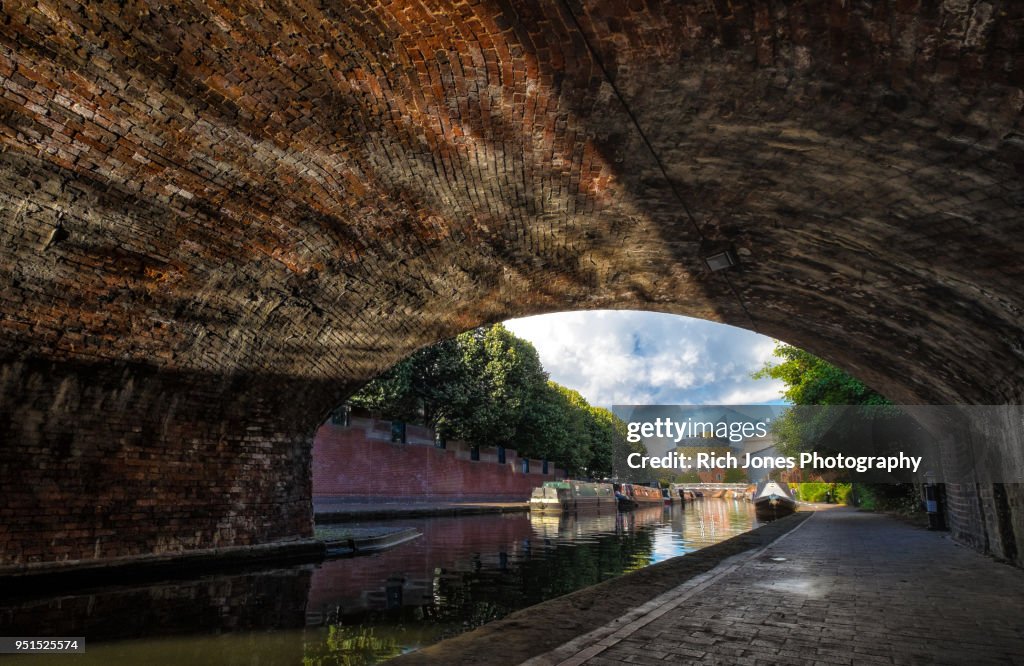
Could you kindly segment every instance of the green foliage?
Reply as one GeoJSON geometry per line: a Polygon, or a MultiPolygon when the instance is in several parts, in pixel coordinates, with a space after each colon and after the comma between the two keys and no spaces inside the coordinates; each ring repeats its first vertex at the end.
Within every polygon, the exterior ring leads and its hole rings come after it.
{"type": "Polygon", "coordinates": [[[350,404],[375,411],[387,411],[396,419],[409,421],[418,416],[418,406],[413,401],[410,387],[413,370],[413,358],[411,357],[400,362],[387,372],[379,376],[367,384],[357,393],[350,398],[350,404]]]}
{"type": "Polygon", "coordinates": [[[583,413],[573,405],[557,384],[549,381],[531,400],[529,414],[524,416],[513,436],[517,449],[521,455],[537,458],[546,458],[555,462],[576,473],[584,467],[588,452],[584,438],[586,427],[583,413]]]}
{"type": "Polygon", "coordinates": [[[626,425],[606,409],[591,406],[579,393],[549,381],[534,347],[499,324],[468,331],[455,338],[420,350],[368,384],[350,399],[351,404],[374,410],[389,418],[421,423],[438,429],[448,438],[462,439],[472,444],[515,448],[521,455],[551,461],[577,475],[604,477],[611,474],[612,455],[622,449],[644,451],[626,442],[626,425]]]}
{"type": "Polygon", "coordinates": [[[306,644],[303,666],[369,666],[399,656],[402,652],[402,647],[392,636],[378,636],[375,627],[331,625],[328,629],[328,635],[322,644],[306,644]]]}
{"type": "Polygon", "coordinates": [[[805,482],[796,484],[796,493],[797,499],[807,502],[824,502],[826,493],[830,484],[819,482],[805,482]]]}
{"type": "Polygon", "coordinates": [[[437,424],[450,436],[477,444],[514,446],[515,435],[526,411],[535,396],[544,390],[548,380],[533,344],[515,336],[500,324],[470,331],[457,337],[456,342],[462,352],[463,371],[457,379],[465,385],[463,391],[456,391],[466,398],[453,407],[449,418],[437,424]]]}
{"type": "Polygon", "coordinates": [[[922,512],[921,503],[918,488],[913,484],[857,484],[856,491],[859,507],[865,510],[874,511],[893,511],[907,515],[922,512]]]}
{"type": "Polygon", "coordinates": [[[888,400],[839,368],[805,351],[778,341],[772,354],[782,361],[774,364],[768,363],[760,370],[753,374],[753,378],[772,378],[781,380],[788,386],[783,396],[796,405],[880,405],[891,404],[888,400]]]}
{"type": "Polygon", "coordinates": [[[846,504],[853,484],[847,483],[807,482],[796,484],[796,495],[799,500],[808,502],[821,503],[829,502],[840,504],[846,504]]]}
{"type": "Polygon", "coordinates": [[[858,428],[874,419],[884,419],[894,415],[895,408],[886,408],[891,402],[839,368],[805,351],[777,341],[773,354],[780,362],[774,364],[768,363],[752,376],[756,378],[771,378],[783,380],[787,387],[783,395],[795,404],[772,423],[772,430],[781,454],[795,456],[804,451],[818,451],[824,453],[843,449],[848,439],[859,436],[858,428]],[[822,405],[835,406],[855,406],[851,409],[817,409],[822,405]]]}
{"type": "Polygon", "coordinates": [[[615,454],[618,443],[626,444],[626,424],[609,410],[599,407],[587,405],[585,409],[590,413],[587,420],[590,433],[590,444],[589,459],[586,466],[591,475],[595,477],[608,477],[612,475],[611,462],[615,454]]]}

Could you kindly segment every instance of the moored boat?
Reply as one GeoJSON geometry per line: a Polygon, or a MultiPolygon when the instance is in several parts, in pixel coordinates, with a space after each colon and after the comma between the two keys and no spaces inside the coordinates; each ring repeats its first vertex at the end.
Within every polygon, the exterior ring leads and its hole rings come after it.
{"type": "Polygon", "coordinates": [[[654,488],[646,486],[631,484],[615,484],[615,495],[619,508],[625,510],[633,509],[642,505],[663,504],[664,500],[660,488],[654,488]]]}
{"type": "Polygon", "coordinates": [[[598,512],[602,510],[612,512],[616,509],[616,498],[611,484],[567,480],[565,481],[547,481],[540,487],[534,489],[531,494],[530,505],[530,513],[547,514],[554,514],[566,512],[589,511],[598,512]]]}
{"type": "Polygon", "coordinates": [[[680,502],[681,499],[678,494],[674,494],[670,488],[661,488],[661,493],[664,505],[670,506],[675,503],[680,502]]]}
{"type": "Polygon", "coordinates": [[[758,485],[752,500],[755,508],[755,512],[758,518],[778,518],[794,512],[796,507],[795,499],[787,486],[771,480],[767,480],[758,485]]]}

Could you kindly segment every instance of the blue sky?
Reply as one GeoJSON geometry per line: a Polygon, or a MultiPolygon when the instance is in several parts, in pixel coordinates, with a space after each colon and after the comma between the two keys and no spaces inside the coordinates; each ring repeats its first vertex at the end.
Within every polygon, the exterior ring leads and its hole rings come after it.
{"type": "Polygon", "coordinates": [[[607,407],[617,404],[781,404],[782,383],[771,379],[753,380],[750,375],[770,359],[774,340],[742,329],[703,320],[650,312],[622,311],[587,311],[550,314],[506,321],[505,325],[517,335],[534,343],[552,380],[578,391],[592,404],[607,407]]]}

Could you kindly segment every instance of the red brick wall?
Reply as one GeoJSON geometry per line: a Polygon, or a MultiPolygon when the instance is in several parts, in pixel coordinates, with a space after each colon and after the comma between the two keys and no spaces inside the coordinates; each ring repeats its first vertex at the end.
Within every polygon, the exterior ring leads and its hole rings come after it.
{"type": "Polygon", "coordinates": [[[549,465],[549,475],[542,475],[542,461],[531,460],[529,474],[520,473],[520,459],[515,450],[506,449],[506,464],[498,464],[496,449],[481,449],[480,461],[471,461],[468,446],[458,442],[448,442],[447,449],[434,448],[432,433],[425,429],[407,429],[408,441],[421,443],[392,444],[390,440],[391,422],[365,418],[352,418],[350,428],[327,423],[316,433],[313,452],[313,498],[336,498],[467,499],[526,500],[533,488],[556,477],[554,464],[549,465]]]}
{"type": "MultiPolygon", "coordinates": [[[[25,361],[0,364],[0,567],[181,552],[197,549],[251,545],[312,536],[309,465],[318,396],[304,388],[309,382],[290,382],[278,377],[216,377],[201,373],[170,373],[137,364],[78,365],[25,361]]],[[[331,399],[328,387],[314,387],[325,402],[331,399]]]]}

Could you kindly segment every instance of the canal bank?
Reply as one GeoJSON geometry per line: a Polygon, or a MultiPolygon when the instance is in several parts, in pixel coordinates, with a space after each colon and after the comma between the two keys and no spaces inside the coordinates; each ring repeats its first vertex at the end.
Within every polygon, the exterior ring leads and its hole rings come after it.
{"type": "Polygon", "coordinates": [[[442,517],[518,513],[526,513],[530,505],[526,502],[449,501],[394,501],[362,502],[340,501],[319,498],[314,501],[314,515],[316,525],[322,525],[360,521],[431,517],[442,517]]]}
{"type": "Polygon", "coordinates": [[[267,544],[158,555],[146,555],[112,559],[99,562],[68,562],[0,568],[0,586],[8,596],[37,594],[49,591],[69,592],[78,589],[97,589],[106,586],[185,578],[235,571],[256,571],[269,568],[318,563],[330,558],[370,554],[398,546],[421,536],[417,530],[400,526],[375,526],[321,525],[317,524],[313,538],[267,544]]]}
{"type": "Polygon", "coordinates": [[[401,666],[445,664],[516,664],[549,651],[618,619],[631,610],[691,579],[711,571],[728,558],[763,548],[810,518],[811,513],[801,512],[687,554],[683,557],[675,557],[551,600],[524,609],[472,631],[399,657],[391,662],[401,666]]]}

